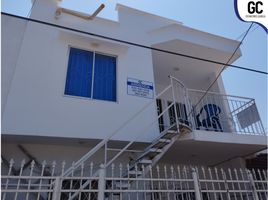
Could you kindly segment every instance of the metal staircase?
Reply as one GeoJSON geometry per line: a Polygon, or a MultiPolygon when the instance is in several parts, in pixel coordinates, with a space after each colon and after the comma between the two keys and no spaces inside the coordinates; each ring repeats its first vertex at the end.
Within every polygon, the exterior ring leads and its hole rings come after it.
{"type": "MultiPolygon", "coordinates": [[[[96,152],[103,148],[104,148],[104,161],[103,165],[104,169],[111,165],[115,160],[127,150],[140,137],[142,133],[136,138],[129,142],[115,155],[108,161],[107,155],[108,149],[107,145],[111,138],[131,121],[136,118],[141,114],[151,105],[156,102],[156,98],[161,98],[162,95],[168,96],[172,99],[172,103],[171,103],[160,113],[158,113],[158,117],[148,126],[151,126],[156,123],[158,123],[160,118],[163,118],[164,114],[170,113],[172,111],[174,114],[174,119],[170,119],[170,123],[172,123],[161,131],[158,137],[154,139],[150,145],[146,148],[129,164],[129,168],[127,172],[122,176],[127,177],[137,177],[142,176],[148,172],[149,166],[154,166],[165,154],[168,150],[182,134],[186,134],[191,132],[191,119],[187,114],[191,109],[188,96],[186,88],[180,81],[175,78],[170,76],[171,84],[158,94],[154,99],[149,102],[140,110],[120,127],[116,130],[107,138],[103,140],[87,153],[76,162],[72,167],[68,169],[64,172],[64,176],[68,177],[85,162],[89,160],[96,152]],[[180,110],[178,104],[183,104],[185,109],[184,111],[180,110]],[[142,172],[142,168],[146,170],[142,172]]],[[[75,199],[80,192],[82,190],[92,183],[90,179],[83,184],[77,192],[72,193],[69,199],[75,199]]],[[[130,186],[128,182],[128,184],[120,182],[122,183],[116,183],[116,187],[124,188],[128,189],[130,186]]],[[[106,188],[110,188],[109,184],[106,184],[106,188]]],[[[94,173],[97,175],[100,172],[98,171],[94,173]]]]}
{"type": "MultiPolygon", "coordinates": [[[[127,172],[123,175],[123,178],[137,178],[142,177],[147,173],[149,169],[148,167],[151,166],[151,167],[155,165],[165,154],[168,150],[176,141],[179,137],[180,135],[185,134],[191,132],[191,128],[185,124],[180,124],[178,130],[176,124],[172,124],[174,125],[169,126],[166,130],[162,131],[160,135],[134,160],[135,161],[130,164],[129,163],[129,168],[127,172]]],[[[124,189],[128,190],[131,186],[131,184],[135,181],[131,181],[127,180],[129,181],[120,181],[116,183],[115,184],[115,189],[124,189]]],[[[110,194],[114,196],[119,196],[123,194],[117,193],[110,194]]],[[[113,187],[108,185],[107,188],[111,187],[113,187]]],[[[109,199],[108,196],[107,199],[109,199]]]]}
{"type": "MultiPolygon", "coordinates": [[[[150,166],[148,165],[154,166],[164,155],[168,150],[171,147],[181,134],[186,134],[190,132],[191,132],[191,128],[189,126],[180,124],[179,128],[178,130],[176,124],[173,124],[168,128],[161,133],[159,137],[154,140],[138,157],[130,166],[130,170],[128,174],[130,178],[132,174],[137,174],[137,170],[136,172],[135,168],[141,169],[142,166],[150,166]]],[[[138,171],[138,174],[141,174],[141,172],[139,173],[138,171]]]]}

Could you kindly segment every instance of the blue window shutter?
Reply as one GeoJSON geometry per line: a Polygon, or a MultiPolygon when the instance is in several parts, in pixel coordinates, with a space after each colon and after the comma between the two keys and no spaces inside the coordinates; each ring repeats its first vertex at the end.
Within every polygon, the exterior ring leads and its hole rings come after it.
{"type": "Polygon", "coordinates": [[[71,48],[70,51],[69,58],[67,75],[65,89],[65,94],[70,95],[86,97],[91,97],[92,74],[93,58],[93,53],[88,51],[78,49],[74,48],[71,48]]]}
{"type": "Polygon", "coordinates": [[[93,98],[96,99],[112,101],[116,101],[116,59],[117,58],[99,54],[95,54],[95,64],[94,71],[93,98]]]}

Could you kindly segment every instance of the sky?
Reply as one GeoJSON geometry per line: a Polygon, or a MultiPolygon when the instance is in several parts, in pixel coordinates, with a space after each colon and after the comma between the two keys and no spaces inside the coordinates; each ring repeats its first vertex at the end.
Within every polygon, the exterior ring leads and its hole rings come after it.
{"type": "MultiPolygon", "coordinates": [[[[241,40],[243,35],[250,25],[250,23],[241,21],[236,15],[234,9],[234,0],[204,0],[200,1],[194,0],[62,0],[62,6],[90,14],[103,2],[106,6],[104,10],[97,16],[114,20],[117,20],[117,13],[115,10],[116,3],[118,3],[151,13],[164,17],[176,20],[181,22],[187,26],[207,32],[232,39],[241,40]]],[[[248,97],[255,99],[265,128],[267,132],[267,75],[231,68],[229,67],[223,72],[222,76],[227,94],[248,97]]],[[[233,64],[249,68],[251,68],[267,72],[267,34],[259,25],[255,24],[254,25],[241,46],[242,56],[233,64]]],[[[1,11],[24,16],[27,16],[31,7],[31,0],[1,0],[1,11]]]]}

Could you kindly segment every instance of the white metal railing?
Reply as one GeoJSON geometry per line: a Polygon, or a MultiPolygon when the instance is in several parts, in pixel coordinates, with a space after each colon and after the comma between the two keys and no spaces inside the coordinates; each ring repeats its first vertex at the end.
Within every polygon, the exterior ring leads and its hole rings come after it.
{"type": "MultiPolygon", "coordinates": [[[[133,192],[138,192],[146,199],[148,195],[155,199],[185,199],[185,195],[192,198],[191,195],[200,196],[212,192],[214,197],[216,192],[225,198],[226,187],[230,190],[228,181],[218,179],[219,173],[215,174],[216,178],[212,179],[210,182],[204,178],[204,180],[200,179],[200,174],[191,174],[192,181],[188,180],[177,174],[173,182],[165,177],[161,177],[153,175],[153,168],[142,176],[130,177],[123,177],[122,174],[117,176],[104,176],[106,171],[122,153],[126,152],[131,145],[152,126],[157,124],[164,115],[169,115],[170,120],[170,124],[163,127],[159,126],[161,132],[165,131],[171,125],[176,124],[178,130],[182,124],[192,128],[219,131],[234,132],[252,134],[263,134],[264,132],[254,100],[240,97],[225,95],[209,92],[196,107],[196,103],[202,95],[203,91],[191,90],[187,90],[183,84],[174,77],[170,77],[171,84],[145,105],[135,114],[110,135],[110,136],[103,140],[77,161],[68,168],[62,163],[61,172],[55,171],[56,164],[47,165],[45,162],[39,168],[41,170],[40,174],[36,174],[34,161],[25,171],[26,165],[22,161],[20,169],[14,173],[12,161],[8,164],[10,165],[6,176],[2,176],[2,183],[3,199],[9,199],[8,195],[15,195],[10,198],[20,199],[19,196],[27,195],[21,199],[30,199],[34,194],[36,199],[58,199],[58,195],[66,196],[71,199],[75,197],[81,199],[85,196],[90,195],[92,200],[96,198],[101,199],[100,191],[107,182],[110,185],[106,187],[105,195],[112,199],[117,195],[112,192],[114,184],[123,183],[129,185],[131,183],[131,187],[122,187],[118,189],[121,197],[127,191],[129,196],[138,195],[133,192]],[[159,98],[164,97],[171,97],[170,105],[158,112],[158,116],[149,123],[140,134],[111,157],[106,156],[110,150],[108,144],[109,140],[134,119],[137,118],[159,98]],[[100,169],[98,164],[93,165],[89,160],[99,149],[104,149],[104,156],[102,168],[100,169]],[[195,190],[197,186],[202,184],[214,186],[205,190],[201,188],[195,190]],[[188,188],[179,189],[177,181],[180,183],[184,181],[188,188]],[[162,187],[157,192],[155,188],[155,184],[162,187]],[[221,186],[225,189],[217,188],[214,182],[221,186]],[[140,189],[139,183],[142,183],[145,190],[140,189]],[[170,190],[170,183],[177,187],[170,190]],[[133,185],[132,183],[136,183],[136,188],[130,190],[133,185]],[[172,191],[174,194],[174,198],[169,196],[172,191]],[[206,105],[216,105],[215,106],[205,108],[206,105]],[[166,181],[166,188],[163,186],[166,181]],[[208,113],[210,108],[210,116],[208,113]],[[25,175],[26,172],[30,172],[25,175]]],[[[239,179],[240,182],[230,182],[240,187],[244,180],[239,179]]],[[[255,182],[254,184],[256,189],[264,182],[255,182]]],[[[245,193],[238,188],[240,195],[245,193]]],[[[115,174],[115,169],[111,174],[115,174]]],[[[195,173],[199,173],[197,169],[195,173]]],[[[126,197],[131,199],[133,197],[126,197]]]]}
{"type": "MultiPolygon", "coordinates": [[[[158,94],[157,94],[155,98],[149,101],[139,110],[130,118],[127,120],[119,127],[114,131],[106,138],[99,142],[95,147],[90,150],[78,160],[73,164],[73,168],[77,168],[81,167],[81,164],[86,161],[91,159],[92,156],[97,152],[103,148],[104,148],[104,153],[103,158],[104,156],[103,162],[105,167],[107,167],[113,162],[124,152],[126,152],[131,145],[145,133],[143,132],[142,132],[136,137],[132,140],[126,145],[115,155],[109,161],[107,157],[109,151],[108,142],[120,131],[124,128],[130,123],[139,117],[151,106],[155,103],[155,99],[159,97],[172,89],[172,85],[168,85],[163,91],[158,94]]],[[[162,114],[156,118],[143,130],[145,131],[153,125],[157,123],[162,114]]],[[[70,168],[64,172],[64,176],[69,176],[71,173],[72,169],[70,168]]]]}
{"type": "MultiPolygon", "coordinates": [[[[83,162],[90,160],[93,155],[98,151],[104,148],[104,153],[103,157],[104,157],[103,161],[105,168],[110,165],[121,155],[128,150],[128,148],[142,136],[147,131],[159,122],[162,117],[173,108],[174,109],[175,102],[182,102],[182,104],[188,106],[187,109],[190,106],[187,98],[186,97],[187,94],[185,86],[178,80],[170,75],[170,78],[171,83],[151,100],[149,101],[138,111],[130,118],[114,131],[106,138],[104,139],[93,148],[89,151],[73,164],[73,168],[79,168],[83,162]],[[169,106],[161,112],[158,112],[156,118],[153,117],[153,120],[148,122],[148,125],[144,127],[144,128],[135,138],[130,141],[119,151],[108,160],[108,155],[109,149],[108,142],[120,131],[128,125],[147,111],[150,106],[154,105],[157,99],[163,96],[172,96],[172,100],[169,106]],[[184,96],[180,96],[183,92],[184,96]]],[[[192,124],[188,124],[187,125],[188,121],[184,121],[185,114],[181,114],[175,109],[174,119],[170,125],[166,126],[161,130],[160,129],[160,134],[165,131],[171,126],[175,124],[178,131],[181,124],[185,124],[191,128],[192,124]]],[[[69,176],[71,172],[71,167],[64,172],[64,176],[69,176]]]]}
{"type": "Polygon", "coordinates": [[[229,132],[241,134],[258,135],[265,135],[265,133],[262,122],[259,115],[254,99],[236,96],[228,95],[221,94],[213,92],[208,92],[203,98],[199,103],[199,101],[204,94],[206,92],[204,91],[189,89],[188,91],[191,104],[193,105],[194,109],[192,113],[194,121],[195,129],[199,129],[203,130],[225,132],[229,132]]]}
{"type": "Polygon", "coordinates": [[[182,82],[174,77],[170,76],[172,89],[172,93],[165,93],[161,97],[163,98],[157,100],[158,117],[160,130],[171,125],[177,121],[186,125],[187,125],[193,129],[200,130],[235,133],[253,135],[266,135],[261,119],[254,99],[250,98],[222,94],[214,92],[206,92],[201,90],[187,89],[182,82]],[[163,110],[166,112],[160,114],[159,110],[163,110]]]}
{"type": "Polygon", "coordinates": [[[99,175],[95,176],[93,168],[100,168],[91,162],[89,169],[83,163],[79,171],[73,169],[69,177],[64,176],[65,166],[64,162],[60,164],[43,162],[41,170],[33,161],[30,166],[25,167],[25,162],[17,163],[11,160],[8,167],[2,166],[1,191],[3,200],[16,200],[20,199],[33,200],[31,199],[50,200],[69,199],[74,193],[78,193],[76,197],[77,200],[94,199],[102,200],[106,199],[143,200],[149,199],[160,200],[216,200],[220,199],[225,200],[267,200],[267,170],[258,170],[210,168],[189,166],[172,165],[150,166],[147,174],[143,165],[141,170],[136,167],[136,174],[124,176],[125,172],[128,171],[130,166],[125,164],[111,164],[106,170],[102,164],[99,175]],[[19,173],[15,175],[11,172],[19,165],[19,173]],[[82,188],[82,184],[90,180],[88,187],[82,188]],[[49,171],[50,175],[44,174],[45,170],[49,171]],[[138,174],[142,170],[142,175],[138,174]]]}

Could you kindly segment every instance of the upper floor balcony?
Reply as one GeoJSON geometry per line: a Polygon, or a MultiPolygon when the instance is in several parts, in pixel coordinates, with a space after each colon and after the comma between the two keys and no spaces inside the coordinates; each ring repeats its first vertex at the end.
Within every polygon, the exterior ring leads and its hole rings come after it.
{"type": "Polygon", "coordinates": [[[181,131],[178,139],[175,143],[167,152],[161,161],[164,162],[174,162],[175,157],[177,163],[199,164],[215,166],[237,158],[247,156],[263,150],[267,148],[266,136],[260,116],[254,99],[212,92],[208,92],[201,90],[189,89],[179,80],[173,77],[170,77],[172,83],[158,94],[156,100],[158,116],[157,119],[159,125],[160,135],[171,126],[176,126],[181,131]]]}
{"type": "Polygon", "coordinates": [[[190,89],[188,90],[189,94],[189,99],[192,104],[194,109],[192,113],[193,117],[193,128],[197,130],[202,130],[222,132],[227,132],[240,134],[259,135],[265,135],[263,125],[254,99],[250,98],[223,94],[190,89]]]}
{"type": "Polygon", "coordinates": [[[194,130],[232,133],[252,135],[265,135],[265,133],[261,119],[254,99],[250,98],[236,96],[200,90],[190,89],[186,88],[182,82],[171,76],[171,85],[164,90],[157,98],[158,120],[160,133],[166,128],[176,123],[187,126],[194,130]]]}
{"type": "MultiPolygon", "coordinates": [[[[154,51],[152,53],[154,75],[156,91],[159,95],[157,96],[158,118],[160,132],[177,121],[190,127],[195,133],[196,131],[203,132],[234,133],[242,135],[265,135],[265,133],[256,104],[254,99],[250,98],[228,95],[225,92],[223,81],[218,74],[223,69],[223,65],[198,60],[189,58],[183,56],[166,54],[160,52],[154,51]],[[210,90],[206,91],[208,87],[210,90]]],[[[240,57],[242,52],[238,49],[233,56],[234,49],[238,46],[237,41],[206,35],[210,40],[201,39],[197,41],[183,38],[170,38],[153,45],[153,47],[172,51],[180,54],[189,55],[210,60],[216,60],[224,63],[231,58],[230,63],[232,63],[240,57]]]]}

